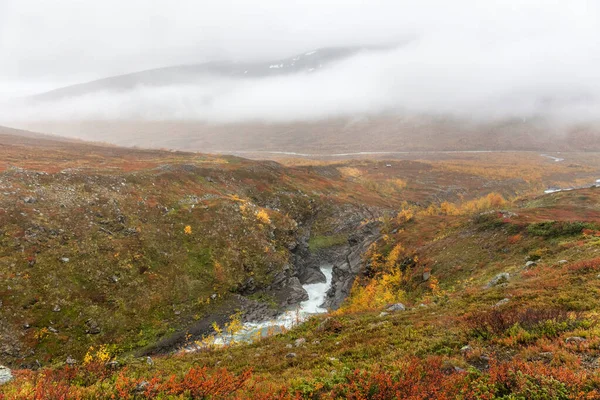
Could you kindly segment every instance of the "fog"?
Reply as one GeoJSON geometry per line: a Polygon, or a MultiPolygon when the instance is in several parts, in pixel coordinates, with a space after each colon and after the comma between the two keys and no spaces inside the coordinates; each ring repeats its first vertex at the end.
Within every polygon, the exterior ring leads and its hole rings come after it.
{"type": "Polygon", "coordinates": [[[230,2],[177,2],[175,6],[159,0],[146,7],[134,0],[119,8],[117,1],[82,3],[64,0],[55,2],[3,0],[0,16],[0,91],[3,95],[0,122],[27,120],[82,120],[91,119],[200,120],[214,122],[237,122],[251,120],[280,122],[383,113],[438,114],[479,119],[544,117],[568,122],[597,121],[600,102],[600,8],[597,2],[506,1],[500,2],[456,1],[452,2],[352,1],[305,2],[303,6],[284,1],[230,2]],[[73,83],[156,67],[225,59],[245,61],[277,59],[328,46],[378,45],[404,43],[387,51],[366,51],[314,71],[274,77],[249,79],[208,76],[200,82],[159,87],[141,86],[122,92],[105,91],[71,98],[35,103],[18,97],[73,83]]]}

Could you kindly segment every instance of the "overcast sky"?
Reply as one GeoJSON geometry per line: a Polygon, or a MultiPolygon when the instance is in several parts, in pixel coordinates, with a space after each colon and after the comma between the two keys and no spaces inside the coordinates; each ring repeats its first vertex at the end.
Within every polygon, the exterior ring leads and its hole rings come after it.
{"type": "MultiPolygon", "coordinates": [[[[40,92],[68,84],[157,67],[215,60],[246,60],[275,59],[321,47],[345,45],[377,45],[410,41],[409,45],[385,54],[356,57],[338,66],[310,76],[221,84],[214,87],[174,87],[154,91],[140,90],[115,97],[100,97],[56,106],[46,110],[51,116],[75,110],[85,117],[91,111],[105,114],[107,118],[144,114],[224,120],[257,117],[268,119],[306,118],[374,111],[396,107],[416,112],[523,114],[538,112],[541,103],[553,112],[568,102],[569,114],[590,115],[600,103],[600,0],[418,0],[306,0],[302,1],[248,0],[0,0],[0,98],[40,92]],[[200,99],[209,95],[213,100],[210,107],[199,107],[200,99]]],[[[27,109],[29,113],[37,114],[39,110],[27,109]]]]}
{"type": "Polygon", "coordinates": [[[302,1],[270,0],[110,0],[95,1],[74,0],[0,0],[0,82],[16,87],[21,84],[28,89],[33,85],[49,85],[97,78],[155,67],[220,59],[260,59],[285,56],[313,48],[337,45],[372,44],[396,42],[408,37],[446,35],[449,40],[469,39],[473,36],[483,36],[491,46],[498,41],[532,40],[598,40],[599,10],[598,1],[506,0],[502,1],[458,0],[446,1],[423,0],[415,1],[387,0],[306,0],[302,1]]]}

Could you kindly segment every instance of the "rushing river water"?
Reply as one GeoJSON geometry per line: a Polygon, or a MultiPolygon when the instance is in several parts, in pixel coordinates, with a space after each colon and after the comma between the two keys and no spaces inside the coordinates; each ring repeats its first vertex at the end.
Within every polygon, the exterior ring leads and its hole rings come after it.
{"type": "Polygon", "coordinates": [[[244,323],[241,329],[233,335],[225,333],[216,336],[209,341],[208,344],[194,344],[185,348],[185,351],[194,351],[207,346],[207,345],[222,346],[237,342],[250,342],[258,338],[280,333],[293,327],[307,320],[310,316],[321,313],[327,312],[327,309],[321,307],[325,300],[327,292],[331,286],[332,274],[332,265],[321,266],[321,270],[326,278],[326,282],[304,285],[303,287],[308,293],[308,300],[301,302],[296,309],[286,311],[273,320],[258,322],[250,322],[244,323]]]}

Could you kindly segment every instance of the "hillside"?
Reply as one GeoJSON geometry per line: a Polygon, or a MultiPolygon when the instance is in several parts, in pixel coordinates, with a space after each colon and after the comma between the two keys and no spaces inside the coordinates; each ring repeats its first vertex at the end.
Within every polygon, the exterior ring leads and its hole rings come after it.
{"type": "Polygon", "coordinates": [[[142,86],[157,87],[181,84],[188,85],[195,83],[201,83],[216,77],[222,77],[242,79],[253,78],[261,78],[301,73],[311,73],[330,64],[344,59],[363,51],[377,49],[375,48],[347,47],[336,47],[332,48],[322,48],[282,59],[260,62],[248,62],[216,61],[198,64],[172,66],[105,78],[93,81],[56,89],[33,96],[31,99],[35,101],[53,101],[71,97],[88,96],[99,92],[131,90],[142,86]]]}
{"type": "MultiPolygon", "coordinates": [[[[406,152],[461,151],[600,151],[599,128],[594,124],[563,126],[545,120],[533,121],[509,120],[490,122],[478,122],[422,115],[377,115],[360,118],[333,118],[309,122],[267,123],[254,122],[221,124],[190,120],[164,120],[154,121],[132,120],[24,121],[13,124],[22,128],[93,141],[100,141],[125,146],[134,146],[236,154],[260,159],[281,157],[280,152],[308,154],[312,157],[332,158],[328,155],[367,152],[383,152],[385,157],[396,157],[406,152]]],[[[369,154],[356,154],[358,158],[369,154]]]]}
{"type": "Polygon", "coordinates": [[[1,282],[0,363],[13,369],[14,381],[0,387],[0,398],[196,398],[201,396],[267,398],[392,398],[396,396],[418,398],[489,398],[545,391],[547,398],[575,397],[579,392],[597,396],[595,313],[597,309],[597,235],[600,225],[599,189],[587,188],[539,196],[547,187],[591,186],[600,174],[600,160],[592,153],[569,153],[561,163],[535,153],[455,154],[418,160],[325,162],[286,160],[286,164],[196,153],[130,149],[70,141],[6,130],[0,137],[0,278],[1,282]],[[322,281],[319,265],[333,264],[333,277],[326,301],[332,313],[316,317],[288,332],[251,343],[221,347],[211,345],[189,355],[176,351],[191,342],[208,340],[216,331],[242,322],[267,320],[306,299],[305,283],[322,281]],[[404,303],[406,311],[385,311],[392,303],[404,303]],[[494,284],[484,287],[502,272],[494,284]]]}

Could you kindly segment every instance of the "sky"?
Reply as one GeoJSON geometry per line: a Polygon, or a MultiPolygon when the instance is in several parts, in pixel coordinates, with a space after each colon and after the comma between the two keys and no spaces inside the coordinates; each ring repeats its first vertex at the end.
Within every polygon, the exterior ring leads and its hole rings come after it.
{"type": "Polygon", "coordinates": [[[213,87],[169,87],[158,91],[145,88],[116,96],[106,94],[74,104],[55,104],[44,113],[72,118],[104,117],[111,118],[161,114],[164,118],[193,118],[221,120],[262,119],[281,120],[313,118],[396,109],[408,111],[493,116],[536,114],[542,106],[547,112],[574,118],[592,118],[600,98],[600,1],[596,0],[504,0],[405,1],[401,0],[308,0],[304,1],[244,0],[153,0],[0,0],[0,99],[37,93],[62,86],[145,69],[215,60],[267,60],[290,56],[320,47],[400,43],[409,40],[409,44],[385,53],[361,55],[313,75],[240,82],[220,82],[213,87]],[[193,105],[208,92],[215,99],[208,108],[193,105]]]}

